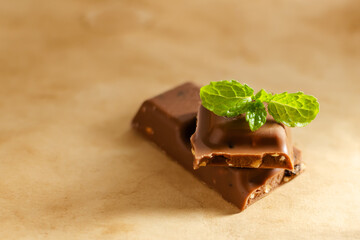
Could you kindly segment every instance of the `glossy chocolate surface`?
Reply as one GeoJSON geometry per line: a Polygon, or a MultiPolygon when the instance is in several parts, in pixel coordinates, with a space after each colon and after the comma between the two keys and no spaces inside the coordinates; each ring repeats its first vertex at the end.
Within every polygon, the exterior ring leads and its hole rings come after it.
{"type": "Polygon", "coordinates": [[[195,132],[191,139],[194,154],[195,158],[194,163],[194,169],[204,166],[226,166],[246,168],[283,168],[292,170],[294,166],[293,163],[293,147],[291,141],[290,129],[282,124],[278,123],[269,115],[266,122],[261,128],[254,132],[250,131],[249,124],[246,122],[244,114],[236,118],[229,118],[218,116],[208,110],[202,106],[200,106],[197,118],[197,127],[195,132]]]}
{"type": "Polygon", "coordinates": [[[196,116],[200,104],[199,93],[199,88],[191,83],[187,83],[144,102],[132,122],[133,127],[148,139],[156,144],[170,156],[192,174],[222,195],[224,199],[235,205],[242,211],[249,205],[261,198],[280,185],[290,180],[301,172],[300,165],[300,152],[296,149],[296,163],[298,167],[294,173],[283,169],[246,169],[226,167],[218,167],[208,166],[197,170],[193,170],[193,155],[191,151],[190,137],[194,133],[196,125],[196,116]]]}

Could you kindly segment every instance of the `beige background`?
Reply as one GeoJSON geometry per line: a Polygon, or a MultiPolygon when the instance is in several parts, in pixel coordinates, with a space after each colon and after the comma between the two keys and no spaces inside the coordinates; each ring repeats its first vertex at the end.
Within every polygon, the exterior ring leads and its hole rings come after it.
{"type": "Polygon", "coordinates": [[[2,0],[0,7],[0,239],[293,239],[360,239],[360,132],[358,123],[360,119],[360,1],[339,1],[290,1],[189,0],[183,1],[155,0],[122,1],[108,0],[70,1],[2,0]],[[294,130],[295,142],[302,149],[308,170],[297,179],[277,190],[242,213],[236,214],[237,209],[198,181],[161,152],[130,129],[130,121],[143,100],[186,81],[202,84],[221,79],[235,79],[247,83],[257,90],[263,88],[275,92],[300,90],[318,97],[322,108],[316,120],[306,128],[294,130]]]}

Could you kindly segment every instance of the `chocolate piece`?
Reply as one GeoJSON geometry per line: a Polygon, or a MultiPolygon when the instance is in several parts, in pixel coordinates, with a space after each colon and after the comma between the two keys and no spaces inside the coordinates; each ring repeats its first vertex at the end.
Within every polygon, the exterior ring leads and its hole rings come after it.
{"type": "Polygon", "coordinates": [[[248,122],[246,122],[244,114],[236,118],[227,118],[216,115],[202,106],[200,106],[197,118],[197,127],[195,132],[191,139],[194,155],[194,169],[204,166],[226,166],[246,168],[278,168],[293,169],[293,150],[290,133],[290,129],[282,124],[278,123],[269,115],[266,122],[261,128],[254,132],[250,130],[248,122]]]}
{"type": "MultiPolygon", "coordinates": [[[[289,171],[282,169],[247,169],[224,167],[215,167],[211,166],[193,171],[193,155],[191,151],[190,137],[194,133],[196,125],[196,116],[200,104],[199,93],[199,88],[191,83],[187,83],[144,102],[132,122],[133,127],[141,133],[148,139],[156,144],[170,156],[182,165],[186,169],[210,187],[214,189],[221,194],[223,198],[237,206],[241,211],[286,181],[284,177],[286,171],[288,176],[287,181],[301,173],[300,168],[291,175],[289,171]]],[[[295,154],[296,165],[300,163],[300,158],[299,151],[296,149],[295,154]]]]}

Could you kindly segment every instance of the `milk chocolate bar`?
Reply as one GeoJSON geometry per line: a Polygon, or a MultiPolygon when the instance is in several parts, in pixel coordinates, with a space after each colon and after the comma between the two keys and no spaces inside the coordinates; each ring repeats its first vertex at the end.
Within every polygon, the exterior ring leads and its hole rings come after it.
{"type": "Polygon", "coordinates": [[[300,151],[294,148],[294,160],[295,166],[294,171],[279,169],[255,169],[209,166],[193,170],[193,163],[194,157],[191,150],[190,138],[195,131],[196,125],[196,116],[200,105],[199,92],[199,88],[191,83],[186,83],[144,102],[137,113],[132,122],[132,126],[145,137],[156,144],[170,156],[196,177],[221,194],[223,198],[236,206],[242,211],[251,204],[263,197],[280,185],[289,181],[301,173],[303,168],[300,151]]]}
{"type": "Polygon", "coordinates": [[[229,118],[218,116],[201,105],[197,117],[197,127],[195,132],[191,139],[194,156],[194,169],[204,166],[225,166],[247,168],[283,168],[293,170],[294,166],[293,161],[293,148],[291,140],[290,129],[282,124],[277,122],[269,115],[265,124],[255,132],[251,131],[243,113],[237,118],[229,118]]]}

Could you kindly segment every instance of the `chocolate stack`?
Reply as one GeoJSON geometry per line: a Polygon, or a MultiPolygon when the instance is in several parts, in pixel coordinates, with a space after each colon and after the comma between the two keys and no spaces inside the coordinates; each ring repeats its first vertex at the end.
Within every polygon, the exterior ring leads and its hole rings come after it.
{"type": "Polygon", "coordinates": [[[267,122],[257,131],[251,132],[248,125],[243,116],[231,119],[217,116],[201,106],[199,95],[200,88],[191,83],[186,83],[144,102],[132,122],[132,126],[150,140],[155,143],[171,157],[199,179],[221,194],[224,199],[235,205],[242,211],[256,201],[265,196],[279,186],[291,180],[302,172],[301,153],[298,149],[292,146],[290,129],[268,117],[267,122]]]}

